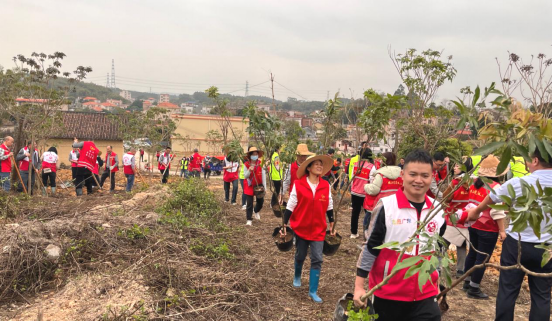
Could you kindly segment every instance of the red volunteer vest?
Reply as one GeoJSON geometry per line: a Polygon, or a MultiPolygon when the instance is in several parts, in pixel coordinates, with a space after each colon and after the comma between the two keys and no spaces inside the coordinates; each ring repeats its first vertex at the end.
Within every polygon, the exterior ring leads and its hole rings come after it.
{"type": "MultiPolygon", "coordinates": [[[[114,166],[115,164],[115,159],[116,153],[112,151],[110,155],[108,156],[107,153],[104,161],[105,163],[105,168],[106,170],[109,169],[110,166],[114,166]],[[111,162],[108,162],[108,158],[109,158],[111,162]]],[[[116,167],[110,172],[118,172],[118,167],[116,167]]]]}
{"type": "Polygon", "coordinates": [[[290,194],[294,186],[294,182],[296,181],[297,177],[297,172],[299,168],[299,167],[296,160],[295,162],[292,163],[290,167],[290,183],[289,192],[290,194]]]}
{"type": "MultiPolygon", "coordinates": [[[[172,158],[173,155],[169,153],[167,161],[169,170],[170,170],[170,162],[172,158]]],[[[165,170],[166,168],[166,166],[160,162],[158,164],[158,169],[161,170],[165,170]]],[[[164,158],[167,157],[166,152],[164,152],[163,155],[164,158]]],[[[158,158],[159,160],[159,157],[158,158]]]]}
{"type": "Polygon", "coordinates": [[[129,153],[127,153],[123,155],[123,170],[124,174],[130,175],[134,175],[135,174],[133,169],[132,168],[131,164],[131,160],[134,155],[129,153]]]}
{"type": "MultiPolygon", "coordinates": [[[[7,159],[1,161],[0,168],[0,172],[11,172],[11,158],[7,158],[7,159]]],[[[10,151],[5,144],[3,144],[0,146],[4,151],[4,155],[8,155],[10,152],[10,151]]]]}
{"type": "MultiPolygon", "coordinates": [[[[374,165],[366,160],[358,160],[353,166],[353,179],[351,187],[351,194],[362,197],[365,197],[366,194],[364,188],[366,184],[370,183],[369,179],[370,173],[374,165]],[[362,163],[362,168],[360,172],[361,173],[357,173],[358,169],[362,163]]],[[[372,205],[375,198],[375,196],[366,196],[371,199],[372,199],[372,205]]]]}
{"type": "Polygon", "coordinates": [[[382,176],[383,182],[379,193],[375,196],[371,196],[367,194],[366,195],[363,206],[367,211],[373,211],[373,209],[377,204],[380,199],[386,197],[390,195],[394,195],[398,190],[402,188],[403,184],[403,181],[401,177],[395,178],[397,179],[392,180],[380,174],[378,175],[382,176]]]}
{"type": "MultiPolygon", "coordinates": [[[[490,215],[490,210],[492,209],[488,209],[483,212],[481,216],[471,227],[479,230],[491,232],[499,232],[498,226],[496,222],[490,215]]],[[[476,189],[474,185],[472,185],[469,190],[469,201],[477,205],[481,203],[489,193],[483,185],[480,189],[476,189]]],[[[492,189],[499,184],[494,182],[490,185],[492,189]]]]}
{"type": "MultiPolygon", "coordinates": [[[[25,157],[24,159],[19,162],[19,169],[22,171],[28,171],[29,169],[30,160],[29,157],[25,157]]],[[[24,153],[29,153],[29,151],[28,147],[24,147],[23,150],[26,152],[24,153]]],[[[31,157],[33,157],[32,155],[31,157]]]]}
{"type": "Polygon", "coordinates": [[[329,203],[330,186],[328,182],[320,178],[314,196],[311,188],[307,180],[307,175],[295,181],[295,188],[297,195],[297,204],[290,219],[290,225],[294,232],[300,237],[306,240],[313,241],[323,241],[325,237],[327,228],[326,219],[326,213],[329,203]]]}
{"type": "Polygon", "coordinates": [[[76,162],[71,162],[71,166],[73,167],[77,167],[78,161],[77,152],[76,150],[72,150],[71,153],[71,157],[73,161],[73,156],[75,161],[76,162]]]}
{"type": "MultiPolygon", "coordinates": [[[[454,193],[447,209],[445,210],[447,214],[445,217],[447,225],[454,226],[450,218],[450,214],[455,213],[457,210],[462,209],[469,203],[469,189],[467,189],[462,186],[460,186],[454,193]]],[[[453,179],[452,186],[455,187],[461,182],[457,179],[453,179]]],[[[456,226],[461,228],[465,228],[463,222],[457,221],[456,226]]]]}
{"type": "Polygon", "coordinates": [[[254,165],[254,169],[252,173],[251,172],[250,177],[244,180],[244,194],[251,196],[253,196],[254,192],[253,188],[258,185],[262,185],[263,184],[262,177],[262,172],[261,161],[257,160],[254,164],[250,161],[246,161],[244,165],[247,169],[252,165],[254,165]]]}
{"type": "MultiPolygon", "coordinates": [[[[233,169],[232,168],[224,170],[223,179],[224,182],[232,182],[238,179],[239,169],[239,162],[234,162],[230,164],[233,165],[236,163],[238,164],[237,170],[234,172],[230,172],[228,171],[233,169]]],[[[225,165],[226,167],[226,162],[227,160],[225,158],[225,165]]]]}
{"type": "Polygon", "coordinates": [[[91,171],[94,169],[96,162],[98,151],[98,150],[94,143],[89,141],[85,141],[83,147],[80,152],[80,156],[77,165],[77,167],[84,167],[91,171]]]}
{"type": "Polygon", "coordinates": [[[196,152],[193,156],[193,160],[190,161],[189,166],[189,170],[192,171],[196,170],[197,171],[201,171],[201,162],[203,158],[196,152]]]}
{"type": "Polygon", "coordinates": [[[94,169],[92,171],[93,174],[98,175],[99,175],[99,163],[96,157],[96,162],[94,166],[94,169]]]}
{"type": "Polygon", "coordinates": [[[46,152],[43,154],[42,169],[50,168],[52,172],[56,172],[57,170],[56,164],[57,160],[57,156],[55,153],[51,152],[46,152]]]}

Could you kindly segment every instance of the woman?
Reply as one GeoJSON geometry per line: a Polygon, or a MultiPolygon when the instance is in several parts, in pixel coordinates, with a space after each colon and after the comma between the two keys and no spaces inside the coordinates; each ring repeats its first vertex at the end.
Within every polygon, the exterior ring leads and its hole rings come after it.
{"type": "Polygon", "coordinates": [[[203,162],[204,179],[206,180],[210,179],[211,171],[211,157],[207,155],[204,159],[203,162]]]}
{"type": "Polygon", "coordinates": [[[396,165],[396,157],[394,153],[390,152],[386,152],[382,154],[385,159],[385,165],[376,171],[374,177],[373,182],[364,185],[364,190],[366,194],[363,206],[365,213],[363,224],[363,231],[366,231],[371,218],[371,214],[379,199],[396,193],[396,191],[402,187],[401,168],[396,165]]]}
{"type": "Polygon", "coordinates": [[[244,172],[244,162],[248,160],[240,160],[240,164],[239,179],[242,190],[242,192],[241,196],[242,196],[241,200],[242,210],[246,210],[246,197],[244,187],[244,179],[245,181],[244,172]]]}
{"type": "Polygon", "coordinates": [[[469,181],[459,186],[460,183],[465,174],[473,169],[473,165],[470,158],[467,158],[464,164],[465,170],[463,170],[461,165],[457,163],[454,167],[453,174],[454,177],[450,185],[445,191],[443,195],[449,197],[445,200],[442,201],[448,204],[445,217],[447,225],[445,233],[443,237],[447,242],[449,244],[455,244],[457,251],[457,262],[456,267],[457,271],[456,275],[459,277],[464,274],[464,268],[467,251],[467,240],[469,240],[469,232],[464,223],[457,221],[455,224],[451,221],[450,216],[460,210],[461,211],[469,202],[469,181]]]}
{"type": "Polygon", "coordinates": [[[368,199],[370,200],[365,201],[366,194],[364,188],[367,183],[370,183],[376,172],[372,157],[372,151],[368,148],[364,148],[361,153],[360,160],[356,161],[353,166],[353,174],[351,186],[352,218],[351,216],[351,234],[350,238],[355,239],[359,237],[358,230],[358,223],[360,212],[363,207],[373,207],[373,203],[374,197],[369,195],[368,199]]]}
{"type": "Polygon", "coordinates": [[[57,149],[54,147],[49,147],[48,151],[44,152],[41,158],[42,162],[42,174],[43,190],[43,194],[45,195],[47,194],[47,190],[48,184],[51,188],[51,192],[53,196],[56,191],[56,176],[57,168],[59,167],[60,163],[57,152],[57,149]]]}
{"type": "Polygon", "coordinates": [[[246,225],[251,226],[253,217],[253,210],[255,211],[255,219],[260,220],[260,215],[259,213],[262,208],[264,202],[264,198],[256,198],[255,210],[253,208],[254,190],[255,187],[263,187],[266,192],[266,182],[262,166],[262,162],[260,159],[263,155],[263,151],[258,150],[256,147],[250,147],[246,155],[247,159],[244,165],[244,192],[246,196],[246,216],[247,220],[246,225]]]}
{"type": "Polygon", "coordinates": [[[100,150],[98,150],[98,154],[96,159],[96,163],[94,168],[92,172],[95,178],[95,181],[93,177],[86,180],[91,180],[92,183],[91,183],[93,187],[100,188],[96,185],[100,182],[99,169],[104,166],[104,162],[101,157],[102,153],[102,151],[100,150]]]}
{"type": "MultiPolygon", "coordinates": [[[[310,156],[300,167],[297,171],[297,179],[293,186],[284,216],[284,223],[290,221],[290,225],[295,234],[296,241],[295,270],[293,287],[301,287],[301,275],[303,264],[310,245],[310,252],[311,266],[309,278],[309,296],[315,303],[322,303],[322,299],[317,294],[319,283],[321,266],[323,261],[323,246],[327,228],[326,214],[330,223],[330,232],[334,225],[332,196],[329,183],[325,180],[321,180],[321,176],[331,169],[333,161],[328,155],[310,156]]],[[[285,227],[280,233],[285,236],[285,227]]]]}
{"type": "Polygon", "coordinates": [[[230,184],[232,184],[232,195],[231,204],[236,206],[236,199],[238,188],[238,176],[239,162],[236,162],[233,156],[227,155],[224,160],[225,165],[223,168],[224,172],[223,176],[225,195],[225,203],[229,202],[230,188],[230,184]]]}
{"type": "MultiPolygon", "coordinates": [[[[490,258],[496,245],[498,236],[503,241],[506,237],[504,224],[505,212],[488,209],[480,217],[469,229],[469,237],[472,247],[469,252],[466,261],[464,269],[466,272],[474,266],[484,263],[487,256],[490,258]],[[483,253],[474,252],[474,248],[483,253]]],[[[469,202],[477,205],[482,202],[489,193],[484,184],[482,177],[490,179],[494,182],[489,186],[494,189],[499,189],[498,178],[506,174],[508,169],[500,174],[496,173],[497,167],[501,160],[491,154],[480,163],[478,174],[478,178],[469,190],[469,202]]],[[[476,270],[465,280],[463,289],[467,291],[468,297],[478,299],[485,299],[489,297],[479,289],[485,271],[485,267],[476,270]]]]}

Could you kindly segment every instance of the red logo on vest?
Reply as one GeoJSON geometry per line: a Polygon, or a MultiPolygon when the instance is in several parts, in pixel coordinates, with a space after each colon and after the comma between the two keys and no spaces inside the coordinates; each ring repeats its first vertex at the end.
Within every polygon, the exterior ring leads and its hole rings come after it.
{"type": "Polygon", "coordinates": [[[427,231],[431,234],[432,234],[436,231],[437,227],[437,225],[435,221],[430,221],[432,222],[428,223],[427,227],[427,231]]]}

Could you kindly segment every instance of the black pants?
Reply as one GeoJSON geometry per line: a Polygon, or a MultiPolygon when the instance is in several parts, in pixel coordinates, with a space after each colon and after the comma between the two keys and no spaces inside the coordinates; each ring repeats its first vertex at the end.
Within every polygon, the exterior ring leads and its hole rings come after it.
{"type": "Polygon", "coordinates": [[[144,156],[142,153],[140,156],[140,161],[143,162],[144,160],[144,156]]]}
{"type": "MultiPolygon", "coordinates": [[[[254,196],[246,195],[247,208],[246,209],[246,216],[247,220],[252,220],[253,210],[253,200],[254,196]]],[[[264,198],[256,198],[255,196],[256,200],[256,204],[254,209],[255,213],[259,213],[262,208],[264,202],[264,198]]]]}
{"type": "Polygon", "coordinates": [[[168,182],[168,180],[170,169],[163,169],[165,170],[160,170],[160,172],[162,175],[162,183],[164,184],[168,182]]]}
{"type": "Polygon", "coordinates": [[[360,197],[355,195],[351,195],[352,206],[351,227],[351,234],[357,234],[358,232],[358,226],[359,216],[362,209],[363,209],[364,197],[360,197]]]}
{"type": "Polygon", "coordinates": [[[374,296],[374,301],[373,303],[375,312],[379,315],[378,321],[441,321],[441,313],[437,302],[434,296],[420,301],[407,302],[405,301],[397,301],[384,299],[374,296]]]}
{"type": "Polygon", "coordinates": [[[323,259],[323,249],[324,241],[312,241],[303,239],[295,234],[296,242],[296,248],[295,261],[302,266],[305,260],[310,246],[311,269],[315,269],[320,270],[322,265],[323,259]]]}
{"type": "MultiPolygon", "coordinates": [[[[20,171],[20,174],[22,179],[25,186],[25,190],[29,190],[27,189],[28,187],[29,171],[20,171]]],[[[35,193],[34,192],[35,180],[36,175],[35,172],[31,171],[31,194],[35,193]]],[[[24,191],[20,181],[18,187],[18,192],[22,192],[24,191]]]]}
{"type": "Polygon", "coordinates": [[[76,189],[81,189],[85,186],[86,186],[88,195],[93,193],[92,186],[93,177],[92,179],[92,173],[89,169],[82,167],[78,167],[76,171],[75,185],[76,189]]]}
{"type": "Polygon", "coordinates": [[[336,178],[333,184],[333,188],[334,190],[338,190],[340,189],[339,182],[340,184],[340,180],[337,178],[336,178]]]}
{"type": "Polygon", "coordinates": [[[224,182],[225,197],[225,201],[229,202],[230,189],[230,185],[232,185],[232,196],[231,203],[236,203],[236,199],[238,188],[238,180],[235,180],[231,182],[224,182]]]}
{"type": "Polygon", "coordinates": [[[247,197],[244,192],[244,179],[239,179],[242,190],[242,208],[246,203],[246,197],[247,197]]]}
{"type": "Polygon", "coordinates": [[[77,176],[78,169],[79,168],[75,167],[70,168],[72,169],[72,180],[75,185],[76,176],[77,176]]]}
{"type": "Polygon", "coordinates": [[[115,172],[111,172],[111,171],[107,169],[105,170],[104,170],[101,177],[100,186],[101,187],[103,188],[104,183],[107,178],[110,177],[110,189],[112,192],[115,188],[115,172]]]}
{"type": "MultiPolygon", "coordinates": [[[[496,303],[496,315],[495,319],[498,321],[512,321],[514,318],[514,313],[515,303],[520,291],[525,274],[522,270],[515,269],[513,270],[500,270],[499,287],[496,303]]],[[[537,320],[546,321],[550,321],[550,307],[552,278],[528,276],[528,281],[530,289],[531,305],[529,317],[531,321],[537,320]]],[[[521,264],[531,271],[539,273],[552,273],[552,261],[549,261],[543,268],[541,265],[543,250],[533,247],[539,245],[533,243],[521,242],[521,264]]],[[[500,262],[501,266],[509,266],[517,263],[518,249],[517,240],[508,235],[502,246],[502,252],[500,262]]]]}
{"type": "Polygon", "coordinates": [[[271,202],[271,206],[277,204],[278,204],[278,198],[281,191],[281,181],[279,180],[273,180],[274,188],[274,193],[272,196],[271,202]]]}
{"type": "Polygon", "coordinates": [[[44,187],[50,186],[51,187],[56,187],[56,172],[51,172],[47,173],[42,173],[42,182],[44,187]],[[48,182],[49,180],[49,184],[48,182]]]}
{"type": "MultiPolygon", "coordinates": [[[[489,255],[489,260],[493,252],[497,242],[498,236],[498,232],[492,232],[484,231],[470,227],[469,230],[470,241],[475,249],[489,255]]],[[[485,255],[477,253],[471,247],[465,262],[464,272],[466,272],[475,265],[478,265],[483,263],[486,257],[485,255]]],[[[471,278],[472,283],[480,284],[485,272],[485,267],[472,271],[471,278]]]]}
{"type": "Polygon", "coordinates": [[[209,169],[204,169],[204,179],[208,179],[210,178],[211,170],[209,169]]]}

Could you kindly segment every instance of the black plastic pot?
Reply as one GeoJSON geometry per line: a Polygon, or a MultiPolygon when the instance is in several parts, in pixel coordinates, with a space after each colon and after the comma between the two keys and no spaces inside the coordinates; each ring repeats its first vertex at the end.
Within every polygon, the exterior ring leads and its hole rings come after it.
{"type": "Polygon", "coordinates": [[[340,246],[342,238],[337,232],[335,238],[339,239],[338,240],[338,243],[332,243],[332,244],[328,242],[328,239],[331,238],[330,234],[330,230],[326,231],[326,236],[324,241],[323,250],[323,254],[327,256],[331,256],[335,254],[338,250],[340,246]]]}
{"type": "MultiPolygon", "coordinates": [[[[280,235],[280,230],[282,227],[280,226],[275,228],[273,234],[272,233],[273,241],[274,239],[276,245],[280,251],[285,252],[290,251],[293,247],[293,239],[292,237],[289,241],[285,242],[281,242],[280,240],[277,240],[274,238],[280,235]]],[[[286,235],[289,234],[293,237],[293,231],[290,227],[286,227],[286,235]]]]}
{"type": "Polygon", "coordinates": [[[282,205],[276,204],[272,205],[272,209],[274,214],[277,218],[281,218],[282,217],[284,212],[285,212],[287,203],[285,201],[282,205]]]}
{"type": "MultiPolygon", "coordinates": [[[[348,312],[347,307],[348,309],[349,303],[353,303],[353,294],[349,293],[347,293],[342,297],[338,300],[334,313],[333,321],[347,321],[348,319],[348,312]]],[[[367,301],[367,305],[369,308],[369,314],[373,315],[375,312],[373,308],[373,306],[369,298],[367,301]]],[[[354,307],[354,302],[352,306],[354,307]]]]}

